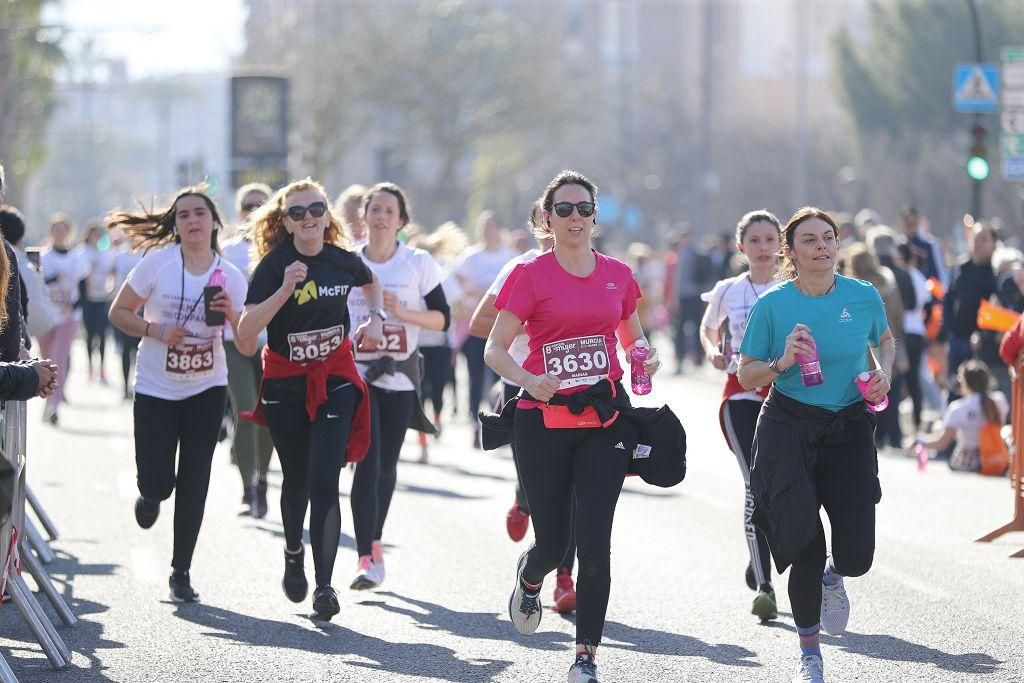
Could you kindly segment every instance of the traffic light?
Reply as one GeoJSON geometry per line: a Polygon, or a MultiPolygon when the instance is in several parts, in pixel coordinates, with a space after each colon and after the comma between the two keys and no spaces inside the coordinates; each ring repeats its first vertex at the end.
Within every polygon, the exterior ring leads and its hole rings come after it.
{"type": "Polygon", "coordinates": [[[971,128],[972,140],[969,159],[966,164],[966,170],[967,174],[972,180],[980,182],[984,180],[988,177],[990,169],[989,164],[986,158],[986,130],[984,126],[980,124],[976,124],[971,128]]]}

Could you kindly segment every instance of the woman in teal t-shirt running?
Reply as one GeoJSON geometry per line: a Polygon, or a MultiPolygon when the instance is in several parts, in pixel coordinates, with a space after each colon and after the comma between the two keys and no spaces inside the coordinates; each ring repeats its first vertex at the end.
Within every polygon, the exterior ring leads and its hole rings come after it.
{"type": "Polygon", "coordinates": [[[836,275],[838,228],[832,218],[820,209],[805,207],[792,216],[783,233],[782,284],[763,294],[751,310],[740,351],[739,382],[747,391],[773,383],[757,423],[750,483],[755,507],[753,521],[767,536],[779,573],[791,565],[789,596],[802,651],[794,681],[823,682],[819,629],[834,635],[844,633],[851,608],[842,577],[864,575],[872,564],[875,541],[875,507],[881,496],[874,443],[875,418],[864,401],[878,402],[888,393],[895,350],[881,298],[871,283],[836,275]],[[797,357],[818,353],[819,382],[804,384],[797,357]],[[822,506],[830,518],[832,554],[826,567],[826,541],[819,511],[822,506]],[[869,361],[875,366],[864,398],[854,382],[859,373],[869,371],[869,361]]]}

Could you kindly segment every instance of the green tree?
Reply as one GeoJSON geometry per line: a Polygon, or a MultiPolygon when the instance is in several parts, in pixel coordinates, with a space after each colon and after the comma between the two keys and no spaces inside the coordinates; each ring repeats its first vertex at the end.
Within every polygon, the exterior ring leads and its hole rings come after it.
{"type": "Polygon", "coordinates": [[[59,42],[59,32],[41,26],[41,12],[52,0],[18,0],[0,2],[0,160],[4,163],[10,187],[7,201],[16,202],[29,176],[43,159],[43,132],[55,106],[54,89],[54,76],[64,57],[59,42]]]}

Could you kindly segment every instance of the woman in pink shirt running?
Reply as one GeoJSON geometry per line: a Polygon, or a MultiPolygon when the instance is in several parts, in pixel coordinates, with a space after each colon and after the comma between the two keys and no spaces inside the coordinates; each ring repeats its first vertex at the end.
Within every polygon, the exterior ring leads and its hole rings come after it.
{"type": "MultiPolygon", "coordinates": [[[[536,543],[518,559],[516,585],[509,602],[509,615],[519,634],[535,633],[541,618],[540,588],[545,576],[559,566],[570,539],[574,491],[578,512],[575,522],[578,560],[576,659],[568,674],[569,683],[597,683],[595,656],[603,631],[610,587],[610,538],[615,507],[636,441],[635,429],[624,418],[603,425],[590,406],[579,415],[568,412],[567,406],[548,403],[557,395],[575,394],[607,380],[616,394],[622,392],[617,343],[628,351],[644,337],[635,307],[641,292],[628,265],[593,250],[591,243],[597,213],[597,187],[576,171],[561,171],[544,190],[538,234],[554,237],[554,249],[516,267],[494,301],[499,313],[487,342],[485,360],[500,376],[523,387],[514,417],[514,434],[521,480],[531,507],[536,543]],[[529,355],[521,367],[506,350],[523,327],[529,338],[529,355]]],[[[644,368],[649,376],[660,368],[657,352],[651,348],[644,368]]]]}

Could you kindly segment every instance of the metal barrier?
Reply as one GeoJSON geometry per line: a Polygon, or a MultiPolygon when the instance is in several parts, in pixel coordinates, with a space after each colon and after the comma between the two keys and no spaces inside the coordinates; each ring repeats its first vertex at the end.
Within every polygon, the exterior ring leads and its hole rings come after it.
{"type": "MultiPolygon", "coordinates": [[[[11,518],[0,529],[0,557],[6,577],[6,589],[54,668],[61,669],[71,663],[71,653],[37,600],[20,572],[21,561],[28,568],[40,590],[50,601],[63,622],[69,626],[76,624],[76,619],[53,584],[42,565],[54,559],[53,552],[31,519],[26,516],[26,500],[30,500],[32,506],[51,539],[57,538],[56,530],[37,499],[26,487],[26,403],[18,401],[9,401],[3,404],[3,439],[0,455],[10,462],[15,472],[11,518]]],[[[4,683],[17,683],[17,679],[7,663],[0,656],[0,680],[4,683]]]]}
{"type": "MultiPolygon", "coordinates": [[[[977,542],[989,542],[1009,532],[1024,531],[1024,364],[1018,362],[1014,368],[1012,388],[1011,423],[1014,443],[1009,470],[1009,479],[1013,493],[1014,515],[1010,522],[978,539],[977,542]]],[[[1024,548],[1010,556],[1017,558],[1024,558],[1024,548]]]]}

